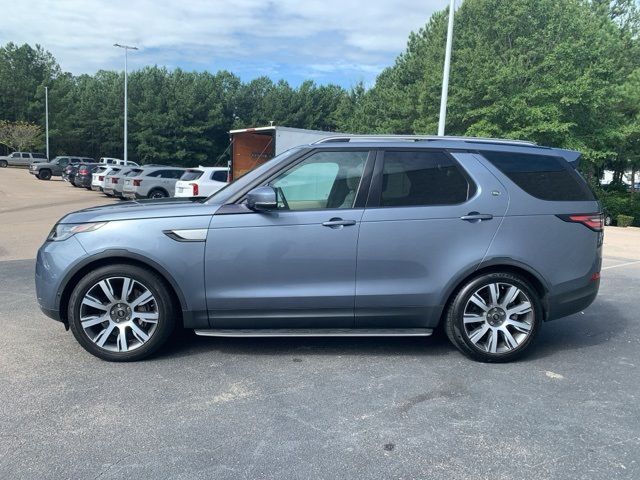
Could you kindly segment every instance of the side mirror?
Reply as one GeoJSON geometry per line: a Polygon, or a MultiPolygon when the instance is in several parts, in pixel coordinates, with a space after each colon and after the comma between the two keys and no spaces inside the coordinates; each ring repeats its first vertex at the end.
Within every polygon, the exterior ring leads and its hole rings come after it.
{"type": "Polygon", "coordinates": [[[258,211],[264,211],[275,210],[277,207],[277,197],[276,192],[271,186],[260,186],[247,193],[247,205],[251,210],[258,211]]]}

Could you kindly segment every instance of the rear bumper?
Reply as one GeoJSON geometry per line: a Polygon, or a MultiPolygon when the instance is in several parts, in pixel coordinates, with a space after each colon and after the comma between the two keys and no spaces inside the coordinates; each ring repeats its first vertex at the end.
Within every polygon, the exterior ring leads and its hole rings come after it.
{"type": "Polygon", "coordinates": [[[587,308],[595,299],[599,290],[600,280],[591,280],[590,276],[585,285],[583,280],[577,281],[580,285],[576,284],[574,288],[555,295],[549,295],[547,299],[547,320],[553,320],[577,313],[587,308]]]}
{"type": "Polygon", "coordinates": [[[91,185],[91,190],[96,191],[102,191],[102,187],[95,185],[91,185]]]}

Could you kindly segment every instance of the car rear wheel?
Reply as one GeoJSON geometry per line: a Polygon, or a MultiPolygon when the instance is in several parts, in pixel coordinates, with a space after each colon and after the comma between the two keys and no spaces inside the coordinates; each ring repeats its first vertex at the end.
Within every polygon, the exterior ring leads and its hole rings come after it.
{"type": "Polygon", "coordinates": [[[164,198],[168,197],[168,193],[161,189],[154,189],[149,192],[148,197],[149,198],[155,199],[164,198]]]}
{"type": "Polygon", "coordinates": [[[5,160],[0,160],[0,168],[6,168],[8,166],[8,162],[5,160]]]}
{"type": "Polygon", "coordinates": [[[42,180],[50,180],[51,176],[51,171],[47,169],[43,169],[39,171],[37,177],[42,180]]]}
{"type": "Polygon", "coordinates": [[[539,296],[533,287],[522,277],[509,273],[488,273],[475,278],[466,283],[458,292],[448,308],[445,320],[445,330],[450,340],[458,349],[471,358],[485,362],[505,362],[514,360],[525,353],[540,329],[543,313],[539,296]]]}
{"type": "Polygon", "coordinates": [[[151,271],[135,266],[123,264],[103,267],[88,274],[78,282],[70,298],[68,310],[69,325],[77,341],[91,354],[108,361],[133,361],[142,359],[152,354],[165,344],[174,328],[176,312],[167,286],[163,279],[151,271]]]}

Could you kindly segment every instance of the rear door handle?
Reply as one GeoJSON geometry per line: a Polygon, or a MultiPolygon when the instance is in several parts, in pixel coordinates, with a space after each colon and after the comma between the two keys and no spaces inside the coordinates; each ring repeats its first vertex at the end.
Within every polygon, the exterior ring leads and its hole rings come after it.
{"type": "Polygon", "coordinates": [[[477,212],[469,212],[468,214],[461,217],[459,219],[472,222],[477,221],[490,220],[494,217],[493,216],[492,214],[481,214],[477,212]]]}
{"type": "Polygon", "coordinates": [[[340,218],[333,218],[328,221],[322,223],[323,226],[333,228],[339,228],[345,226],[352,226],[356,224],[356,220],[344,220],[340,218]]]}

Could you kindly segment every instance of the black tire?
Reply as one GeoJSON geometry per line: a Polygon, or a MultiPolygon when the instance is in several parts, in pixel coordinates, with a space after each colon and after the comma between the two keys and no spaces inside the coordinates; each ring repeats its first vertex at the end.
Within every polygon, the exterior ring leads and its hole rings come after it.
{"type": "MultiPolygon", "coordinates": [[[[526,353],[540,330],[543,319],[543,309],[538,293],[524,277],[510,273],[495,272],[481,275],[470,280],[460,288],[448,306],[445,316],[444,323],[445,331],[449,339],[463,354],[477,361],[493,363],[509,362],[521,357],[526,353]],[[508,351],[490,353],[470,340],[469,335],[464,326],[464,319],[465,309],[473,294],[483,287],[494,283],[509,284],[518,288],[524,293],[530,302],[532,314],[530,318],[530,331],[518,346],[508,351]]],[[[504,334],[500,334],[503,340],[503,348],[507,348],[504,334]]],[[[488,322],[483,314],[483,322],[488,322]]]]}
{"type": "Polygon", "coordinates": [[[8,162],[5,160],[0,160],[0,168],[6,168],[8,166],[8,162]]]}
{"type": "Polygon", "coordinates": [[[170,195],[164,190],[159,188],[156,188],[151,190],[147,196],[147,198],[152,199],[166,198],[170,195]]]}
{"type": "Polygon", "coordinates": [[[47,169],[42,169],[38,172],[37,176],[39,179],[44,180],[50,180],[52,175],[51,174],[51,170],[47,169]]]}
{"type": "Polygon", "coordinates": [[[108,361],[124,362],[140,360],[150,356],[159,350],[167,341],[174,329],[177,309],[174,304],[165,280],[150,270],[136,266],[124,264],[115,264],[98,268],[84,276],[75,287],[69,300],[68,315],[70,328],[74,336],[83,348],[95,356],[108,361]],[[137,348],[126,352],[114,352],[100,347],[93,342],[83,328],[80,322],[80,310],[83,299],[90,289],[102,280],[114,277],[128,277],[144,285],[152,293],[157,309],[157,326],[148,340],[137,348]]]}

